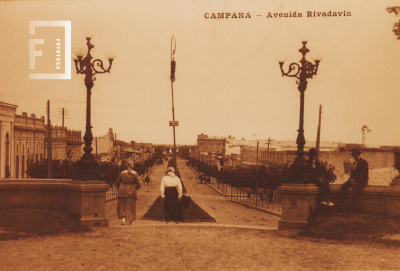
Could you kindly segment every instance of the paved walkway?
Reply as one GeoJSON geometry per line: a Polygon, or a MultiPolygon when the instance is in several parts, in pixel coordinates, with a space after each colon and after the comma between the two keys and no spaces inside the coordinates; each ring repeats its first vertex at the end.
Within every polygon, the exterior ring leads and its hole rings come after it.
{"type": "MultiPolygon", "coordinates": [[[[185,160],[178,160],[178,165],[182,179],[187,190],[187,195],[205,211],[217,221],[215,222],[207,222],[189,223],[199,226],[231,226],[244,228],[273,229],[277,229],[279,217],[239,204],[233,202],[227,197],[221,195],[220,192],[205,184],[200,184],[196,179],[196,172],[191,168],[185,165],[185,160]]],[[[161,180],[167,168],[167,163],[155,167],[150,175],[151,182],[151,186],[143,186],[139,191],[139,198],[137,202],[137,220],[133,226],[159,226],[166,224],[160,221],[144,220],[140,219],[147,211],[151,206],[159,195],[161,180]]],[[[116,214],[116,199],[106,203],[106,214],[110,222],[110,227],[121,227],[121,223],[116,214]]],[[[183,225],[190,225],[187,223],[180,223],[183,225]]],[[[130,227],[126,225],[122,227],[130,227]]]]}

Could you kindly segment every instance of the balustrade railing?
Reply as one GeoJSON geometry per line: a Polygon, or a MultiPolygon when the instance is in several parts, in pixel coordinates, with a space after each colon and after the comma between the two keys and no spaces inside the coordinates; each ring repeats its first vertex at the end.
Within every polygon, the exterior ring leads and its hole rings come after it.
{"type": "Polygon", "coordinates": [[[118,189],[116,187],[114,183],[110,183],[109,189],[106,193],[106,199],[114,198],[117,197],[118,193],[118,189]]]}
{"type": "Polygon", "coordinates": [[[214,188],[218,190],[225,196],[229,198],[230,200],[240,202],[247,204],[276,213],[280,213],[282,210],[282,201],[281,196],[278,189],[272,189],[258,188],[256,192],[250,187],[235,187],[228,183],[223,183],[218,181],[218,179],[211,177],[209,181],[205,179],[204,183],[211,185],[214,188]]]}

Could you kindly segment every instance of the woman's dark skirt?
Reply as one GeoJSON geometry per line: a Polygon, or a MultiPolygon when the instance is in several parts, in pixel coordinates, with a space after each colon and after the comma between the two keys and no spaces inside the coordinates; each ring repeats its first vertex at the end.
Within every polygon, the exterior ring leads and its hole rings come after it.
{"type": "Polygon", "coordinates": [[[175,222],[179,220],[180,207],[178,195],[178,191],[177,191],[176,187],[166,187],[164,192],[165,196],[164,209],[165,220],[166,222],[173,221],[175,222]]]}

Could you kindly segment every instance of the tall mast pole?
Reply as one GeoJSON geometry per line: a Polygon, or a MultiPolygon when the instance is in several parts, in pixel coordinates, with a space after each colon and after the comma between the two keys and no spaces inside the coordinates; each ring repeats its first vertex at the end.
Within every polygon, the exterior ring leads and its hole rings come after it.
{"type": "Polygon", "coordinates": [[[316,160],[319,160],[319,155],[320,143],[320,139],[321,123],[322,106],[323,105],[320,105],[319,110],[319,122],[317,132],[316,149],[317,153],[316,160]]]}

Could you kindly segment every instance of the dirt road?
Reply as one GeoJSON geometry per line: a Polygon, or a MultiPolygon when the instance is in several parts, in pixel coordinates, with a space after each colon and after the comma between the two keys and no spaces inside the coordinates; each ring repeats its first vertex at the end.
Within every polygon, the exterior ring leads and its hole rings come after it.
{"type": "MultiPolygon", "coordinates": [[[[278,217],[257,211],[229,201],[218,194],[208,186],[196,183],[195,173],[180,161],[179,167],[189,194],[196,203],[216,219],[216,223],[185,223],[169,225],[159,221],[137,220],[133,226],[121,226],[116,216],[115,200],[107,203],[107,214],[110,220],[110,228],[97,228],[91,233],[34,238],[12,241],[0,241],[1,270],[400,270],[400,260],[398,247],[390,247],[355,244],[345,244],[336,242],[303,240],[289,238],[270,229],[277,226],[278,217]]],[[[138,217],[143,215],[159,195],[160,178],[165,174],[166,164],[155,168],[150,177],[153,182],[152,186],[141,188],[138,204],[138,217]]]]}

